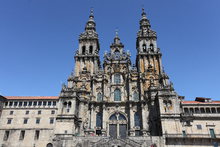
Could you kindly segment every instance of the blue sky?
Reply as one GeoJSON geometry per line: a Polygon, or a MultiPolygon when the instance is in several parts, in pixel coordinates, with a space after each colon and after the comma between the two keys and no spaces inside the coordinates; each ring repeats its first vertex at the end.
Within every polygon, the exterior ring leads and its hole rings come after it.
{"type": "Polygon", "coordinates": [[[27,96],[58,95],[61,89],[61,84],[66,81],[74,66],[74,53],[78,47],[78,36],[84,30],[85,24],[88,19],[90,8],[93,7],[97,26],[97,31],[99,35],[101,48],[100,55],[101,61],[103,58],[103,54],[109,47],[113,40],[116,28],[119,28],[119,35],[126,49],[132,53],[132,61],[134,64],[136,51],[135,47],[136,41],[136,36],[139,26],[139,20],[141,16],[141,9],[143,5],[153,28],[157,33],[158,37],[158,44],[163,54],[162,59],[165,70],[174,84],[174,87],[179,95],[185,96],[187,100],[193,100],[196,96],[209,97],[219,101],[220,95],[219,89],[220,77],[219,79],[220,71],[219,65],[220,61],[220,0],[115,0],[18,0],[0,0],[0,94],[9,96],[10,95],[27,96]]]}

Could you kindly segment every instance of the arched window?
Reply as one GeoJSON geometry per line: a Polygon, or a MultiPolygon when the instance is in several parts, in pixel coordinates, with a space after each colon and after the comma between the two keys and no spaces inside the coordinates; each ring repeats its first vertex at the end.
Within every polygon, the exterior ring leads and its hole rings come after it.
{"type": "Polygon", "coordinates": [[[100,112],[99,111],[96,115],[96,127],[102,127],[102,113],[100,112]]]}
{"type": "Polygon", "coordinates": [[[82,54],[84,55],[86,51],[86,47],[84,46],[82,46],[82,54]]]}
{"type": "Polygon", "coordinates": [[[154,46],[151,42],[150,47],[150,49],[153,50],[154,48],[154,46]]]}
{"type": "Polygon", "coordinates": [[[98,102],[102,101],[102,95],[103,94],[99,93],[97,95],[97,100],[98,102]]]}
{"type": "Polygon", "coordinates": [[[216,109],[215,108],[211,108],[211,112],[214,113],[216,113],[216,109]]]}
{"type": "Polygon", "coordinates": [[[203,113],[205,113],[205,109],[204,108],[200,108],[200,112],[203,113]]]}
{"type": "Polygon", "coordinates": [[[119,113],[119,118],[117,119],[122,120],[126,120],[126,117],[123,115],[119,113]]]}
{"type": "Polygon", "coordinates": [[[46,147],[52,147],[54,146],[50,143],[48,143],[46,147]]]}
{"type": "Polygon", "coordinates": [[[195,108],[195,113],[200,113],[199,108],[195,108]]]}
{"type": "Polygon", "coordinates": [[[211,113],[211,112],[210,108],[206,108],[206,113],[211,113]]]}
{"type": "Polygon", "coordinates": [[[121,81],[120,74],[115,74],[114,77],[114,83],[117,84],[121,83],[121,81]]]}
{"type": "Polygon", "coordinates": [[[142,48],[143,46],[143,52],[146,52],[146,44],[143,44],[142,48]]]}
{"type": "Polygon", "coordinates": [[[116,114],[112,114],[114,115],[111,115],[109,119],[112,120],[117,120],[116,114]]]}
{"type": "Polygon", "coordinates": [[[136,92],[134,92],[133,95],[133,100],[135,101],[139,101],[139,94],[136,92]]]}
{"type": "Polygon", "coordinates": [[[141,120],[140,122],[140,117],[138,112],[135,112],[134,116],[134,120],[135,126],[139,126],[140,127],[141,123],[140,125],[141,120]]]}
{"type": "Polygon", "coordinates": [[[93,52],[93,48],[92,44],[89,48],[89,53],[92,54],[93,52]]]}
{"type": "Polygon", "coordinates": [[[189,109],[188,108],[184,108],[184,113],[189,114],[189,109]]]}
{"type": "Polygon", "coordinates": [[[217,112],[220,113],[220,108],[217,108],[217,112]]]}
{"type": "Polygon", "coordinates": [[[190,108],[190,113],[193,114],[194,113],[194,109],[192,108],[190,108]]]}
{"type": "Polygon", "coordinates": [[[121,91],[118,89],[117,88],[114,92],[114,101],[121,101],[121,91]]]}

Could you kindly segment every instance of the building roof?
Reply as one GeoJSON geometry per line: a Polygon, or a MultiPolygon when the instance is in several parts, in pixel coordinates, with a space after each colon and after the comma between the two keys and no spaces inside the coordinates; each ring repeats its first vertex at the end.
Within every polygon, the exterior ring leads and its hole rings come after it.
{"type": "Polygon", "coordinates": [[[183,101],[180,103],[185,104],[220,104],[220,101],[213,101],[207,102],[193,101],[183,101]]]}
{"type": "Polygon", "coordinates": [[[39,100],[37,99],[41,100],[46,99],[56,100],[60,97],[56,96],[4,96],[6,99],[11,100],[28,100],[30,99],[39,100]]]}

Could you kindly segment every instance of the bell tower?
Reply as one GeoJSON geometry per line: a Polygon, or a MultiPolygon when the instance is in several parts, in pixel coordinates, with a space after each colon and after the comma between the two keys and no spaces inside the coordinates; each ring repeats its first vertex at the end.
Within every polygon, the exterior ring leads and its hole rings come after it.
{"type": "Polygon", "coordinates": [[[86,24],[84,32],[80,34],[79,39],[79,46],[78,51],[77,49],[74,59],[75,57],[75,76],[79,76],[82,72],[88,72],[92,75],[96,73],[100,67],[99,51],[100,49],[98,35],[96,31],[96,24],[94,20],[93,10],[91,10],[90,13],[89,19],[86,24]]]}
{"type": "Polygon", "coordinates": [[[137,34],[137,39],[136,44],[137,52],[136,65],[141,78],[142,77],[144,81],[144,90],[147,90],[150,86],[151,85],[158,86],[159,82],[159,76],[162,72],[162,66],[161,59],[162,53],[161,55],[160,50],[157,46],[157,37],[156,32],[151,29],[150,21],[147,18],[144,9],[142,9],[142,17],[139,23],[140,23],[140,28],[137,34]]]}

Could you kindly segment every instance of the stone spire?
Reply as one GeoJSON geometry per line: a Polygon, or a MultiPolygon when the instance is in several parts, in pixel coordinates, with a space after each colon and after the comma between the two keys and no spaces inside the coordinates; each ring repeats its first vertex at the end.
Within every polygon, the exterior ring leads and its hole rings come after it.
{"type": "Polygon", "coordinates": [[[96,24],[94,20],[94,13],[92,8],[91,7],[89,19],[87,23],[86,24],[85,30],[92,30],[96,31],[96,24]]]}
{"type": "Polygon", "coordinates": [[[139,23],[140,23],[140,29],[149,28],[151,27],[149,20],[147,18],[144,8],[142,8],[142,15],[141,13],[142,17],[139,23]]]}

